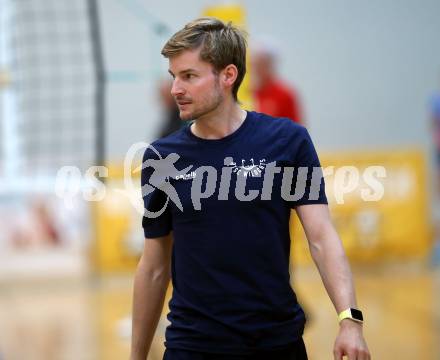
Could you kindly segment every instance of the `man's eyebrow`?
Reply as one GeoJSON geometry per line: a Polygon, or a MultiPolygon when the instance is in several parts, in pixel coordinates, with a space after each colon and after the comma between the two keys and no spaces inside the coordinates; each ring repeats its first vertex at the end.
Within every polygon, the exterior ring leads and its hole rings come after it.
{"type": "MultiPolygon", "coordinates": [[[[186,69],[179,72],[179,74],[184,74],[190,72],[197,72],[197,70],[190,68],[188,69],[186,69]]],[[[172,77],[173,75],[174,77],[174,74],[169,68],[168,71],[172,77]]]]}

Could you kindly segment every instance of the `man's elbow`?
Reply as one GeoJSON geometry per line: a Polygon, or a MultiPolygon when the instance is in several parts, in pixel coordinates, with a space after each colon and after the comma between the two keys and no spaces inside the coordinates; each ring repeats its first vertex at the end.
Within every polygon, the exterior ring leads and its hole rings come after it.
{"type": "Polygon", "coordinates": [[[312,256],[315,254],[320,254],[324,252],[326,248],[335,246],[340,244],[335,244],[335,242],[339,243],[340,241],[336,231],[331,221],[321,221],[309,234],[308,239],[309,246],[312,256]]]}
{"type": "Polygon", "coordinates": [[[329,236],[331,236],[334,230],[332,223],[329,219],[322,219],[319,221],[317,221],[311,226],[306,229],[307,238],[311,246],[319,247],[327,240],[329,236]]]}
{"type": "Polygon", "coordinates": [[[168,282],[171,277],[171,270],[170,263],[168,262],[158,264],[148,261],[143,255],[138,264],[137,268],[137,272],[142,273],[143,277],[147,279],[152,282],[157,283],[168,282]]]}

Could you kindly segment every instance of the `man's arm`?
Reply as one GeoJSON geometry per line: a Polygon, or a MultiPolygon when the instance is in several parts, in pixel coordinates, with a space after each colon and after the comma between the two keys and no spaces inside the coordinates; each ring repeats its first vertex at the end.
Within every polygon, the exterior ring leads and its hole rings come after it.
{"type": "MultiPolygon", "coordinates": [[[[314,261],[318,269],[327,292],[338,314],[342,311],[348,308],[357,308],[355,292],[350,267],[341,242],[331,220],[329,210],[327,205],[319,204],[296,206],[296,211],[304,229],[308,241],[311,254],[314,261]]],[[[366,360],[370,359],[370,355],[362,333],[362,325],[355,322],[349,319],[344,319],[340,325],[340,330],[334,346],[334,355],[335,359],[340,360],[345,354],[349,360],[366,360]]]]}
{"type": "Polygon", "coordinates": [[[166,291],[169,283],[171,270],[170,265],[172,242],[171,234],[166,236],[155,238],[145,238],[144,250],[136,270],[134,281],[132,323],[131,360],[146,360],[148,355],[153,338],[163,307],[166,291]]]}

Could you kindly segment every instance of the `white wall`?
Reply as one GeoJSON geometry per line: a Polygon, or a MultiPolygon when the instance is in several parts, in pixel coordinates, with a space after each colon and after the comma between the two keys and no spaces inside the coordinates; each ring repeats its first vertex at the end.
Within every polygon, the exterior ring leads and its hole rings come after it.
{"type": "MultiPolygon", "coordinates": [[[[440,84],[440,49],[438,45],[440,4],[439,0],[381,0],[359,1],[355,0],[263,1],[242,1],[247,10],[248,26],[251,38],[265,34],[276,38],[284,44],[281,74],[300,90],[305,105],[307,120],[317,147],[321,150],[371,148],[418,145],[428,151],[430,141],[427,102],[430,95],[440,84]]],[[[136,81],[110,81],[108,121],[108,157],[121,160],[131,143],[141,140],[152,140],[157,132],[160,115],[157,97],[155,93],[155,80],[161,72],[166,76],[167,62],[160,57],[160,49],[167,37],[152,36],[149,14],[167,24],[173,32],[181,28],[185,23],[201,14],[205,5],[219,3],[214,1],[190,0],[179,2],[172,0],[156,2],[144,0],[101,0],[100,4],[107,65],[110,72],[125,69],[141,74],[136,81]],[[143,7],[136,8],[136,3],[143,7]]]]}

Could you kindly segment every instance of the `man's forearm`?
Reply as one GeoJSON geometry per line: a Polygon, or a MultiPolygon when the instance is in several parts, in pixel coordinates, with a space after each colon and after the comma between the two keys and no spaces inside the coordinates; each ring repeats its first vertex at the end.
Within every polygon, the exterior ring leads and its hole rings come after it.
{"type": "MultiPolygon", "coordinates": [[[[303,226],[309,245],[312,257],[317,266],[328,294],[338,314],[347,308],[352,307],[357,308],[354,286],[350,267],[340,240],[338,235],[332,223],[328,206],[323,204],[311,205],[298,206],[296,210],[303,226]]],[[[342,320],[338,335],[336,339],[333,352],[335,360],[342,360],[345,355],[350,359],[370,360],[370,354],[362,333],[362,325],[348,319],[342,320]]]]}
{"type": "Polygon", "coordinates": [[[151,269],[142,257],[137,268],[134,280],[133,303],[133,309],[131,355],[131,360],[146,360],[162,310],[166,292],[169,282],[170,274],[168,269],[156,270],[151,269]]]}
{"type": "Polygon", "coordinates": [[[338,313],[349,307],[357,307],[352,275],[349,264],[340,240],[333,226],[329,225],[317,234],[321,238],[316,241],[310,241],[310,249],[312,257],[319,270],[324,285],[335,308],[338,313]]]}

